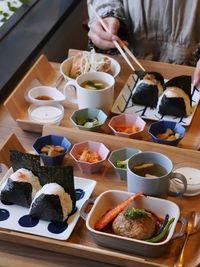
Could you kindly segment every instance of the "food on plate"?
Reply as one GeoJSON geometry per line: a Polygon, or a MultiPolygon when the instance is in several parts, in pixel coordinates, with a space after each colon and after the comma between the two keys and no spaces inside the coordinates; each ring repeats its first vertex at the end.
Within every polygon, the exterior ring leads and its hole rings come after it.
{"type": "Polygon", "coordinates": [[[99,161],[102,160],[102,159],[98,152],[94,151],[91,151],[86,148],[86,149],[83,150],[79,155],[78,160],[90,163],[94,163],[99,161]]]}
{"type": "Polygon", "coordinates": [[[20,169],[13,173],[8,179],[5,185],[1,191],[1,200],[4,201],[10,202],[24,207],[30,207],[31,202],[38,190],[40,190],[41,186],[39,180],[39,178],[32,173],[33,172],[24,168],[20,168],[20,169]]]}
{"type": "Polygon", "coordinates": [[[83,116],[79,116],[81,115],[77,116],[76,115],[76,119],[75,117],[77,125],[79,125],[89,128],[97,126],[101,124],[101,123],[98,119],[97,117],[91,118],[87,118],[83,116]]]}
{"type": "Polygon", "coordinates": [[[108,86],[109,85],[105,82],[100,80],[90,80],[86,81],[80,84],[80,86],[86,89],[94,90],[98,90],[107,88],[108,86]]]}
{"type": "Polygon", "coordinates": [[[57,145],[48,145],[48,144],[44,146],[41,149],[41,153],[49,156],[55,156],[65,152],[65,148],[61,146],[57,145]]]}
{"type": "Polygon", "coordinates": [[[127,164],[129,159],[130,158],[123,160],[116,160],[116,165],[115,163],[116,167],[126,169],[127,168],[127,164]]]}
{"type": "Polygon", "coordinates": [[[89,51],[91,52],[85,51],[81,52],[77,54],[77,55],[73,57],[72,66],[69,74],[71,78],[75,78],[82,74],[89,72],[96,71],[109,72],[111,69],[111,61],[107,56],[100,54],[95,53],[95,51],[93,50],[89,51]]]}
{"type": "Polygon", "coordinates": [[[97,230],[101,230],[116,218],[120,212],[124,210],[131,202],[137,198],[141,197],[143,194],[144,196],[143,192],[139,192],[137,193],[136,193],[130,197],[126,199],[122,202],[120,203],[116,206],[103,215],[95,224],[95,229],[97,230]]]}
{"type": "Polygon", "coordinates": [[[152,213],[148,212],[143,209],[139,209],[135,208],[131,207],[133,208],[128,208],[122,211],[115,219],[112,224],[112,228],[115,234],[126,237],[142,240],[148,239],[154,235],[156,228],[156,222],[155,217],[153,217],[152,213]]]}
{"type": "Polygon", "coordinates": [[[180,138],[180,134],[173,131],[173,130],[169,128],[168,127],[164,133],[160,133],[156,135],[157,138],[166,140],[171,141],[175,140],[179,138],[180,138]]]}
{"type": "Polygon", "coordinates": [[[155,214],[150,211],[141,208],[129,207],[122,211],[115,219],[112,224],[112,229],[115,234],[126,237],[135,239],[142,240],[153,243],[157,243],[164,239],[168,232],[171,224],[172,224],[175,218],[171,218],[169,221],[169,214],[166,215],[164,220],[158,218],[155,214]]]}
{"type": "Polygon", "coordinates": [[[56,183],[48,183],[43,186],[36,194],[32,202],[30,209],[30,215],[41,219],[49,221],[62,222],[67,219],[67,218],[72,211],[72,201],[70,195],[66,193],[63,187],[56,183]]]}
{"type": "Polygon", "coordinates": [[[186,117],[190,115],[192,110],[191,107],[192,96],[191,93],[191,76],[183,75],[182,76],[178,76],[173,78],[166,83],[165,85],[166,89],[160,98],[158,102],[158,107],[157,107],[160,113],[164,115],[168,115],[180,117],[186,117]]]}
{"type": "Polygon", "coordinates": [[[114,129],[118,132],[122,132],[130,134],[136,133],[136,132],[140,131],[140,128],[134,125],[117,124],[116,124],[114,127],[114,129]]]}
{"type": "Polygon", "coordinates": [[[151,162],[144,162],[137,165],[133,166],[132,171],[136,174],[143,177],[150,178],[155,178],[160,177],[166,174],[166,169],[162,166],[159,164],[151,162]]]}
{"type": "Polygon", "coordinates": [[[75,209],[76,205],[76,197],[74,184],[74,180],[73,167],[71,166],[46,166],[40,165],[40,156],[38,155],[32,155],[34,154],[20,152],[20,151],[13,150],[11,151],[10,152],[10,159],[11,165],[14,171],[15,171],[21,168],[25,168],[31,170],[38,178],[41,186],[44,186],[45,184],[52,183],[56,183],[60,185],[64,188],[65,192],[69,194],[72,200],[73,207],[73,211],[75,209]]]}
{"type": "Polygon", "coordinates": [[[138,75],[140,80],[137,84],[132,95],[132,102],[136,104],[153,107],[156,107],[157,105],[158,100],[159,96],[163,93],[164,89],[164,80],[163,76],[159,73],[155,72],[139,72],[138,75]]]}
{"type": "Polygon", "coordinates": [[[169,231],[171,225],[176,218],[169,218],[169,214],[166,214],[165,218],[161,218],[156,214],[147,209],[143,208],[134,207],[132,203],[133,200],[143,196],[143,192],[139,192],[118,204],[113,208],[109,210],[101,217],[97,221],[94,226],[95,230],[108,232],[109,233],[118,235],[129,238],[147,241],[148,242],[154,243],[162,241],[167,235],[169,231]]]}

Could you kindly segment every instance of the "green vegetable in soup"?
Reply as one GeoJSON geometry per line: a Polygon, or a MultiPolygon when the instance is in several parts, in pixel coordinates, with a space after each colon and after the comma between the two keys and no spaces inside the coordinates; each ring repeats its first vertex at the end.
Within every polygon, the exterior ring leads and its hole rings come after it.
{"type": "Polygon", "coordinates": [[[103,81],[95,80],[89,80],[87,81],[86,81],[82,83],[81,84],[82,87],[86,89],[95,90],[103,89],[107,87],[109,85],[107,84],[103,81]]]}

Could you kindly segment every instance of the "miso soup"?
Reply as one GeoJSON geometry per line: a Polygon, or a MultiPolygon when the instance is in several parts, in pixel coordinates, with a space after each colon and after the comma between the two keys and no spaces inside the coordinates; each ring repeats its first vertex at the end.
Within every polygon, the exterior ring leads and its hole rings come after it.
{"type": "Polygon", "coordinates": [[[136,174],[143,177],[150,178],[157,178],[162,176],[166,174],[167,173],[166,169],[162,166],[156,163],[149,162],[145,163],[146,162],[133,166],[132,171],[136,174]]]}
{"type": "Polygon", "coordinates": [[[89,80],[87,81],[86,81],[80,84],[80,86],[86,89],[95,90],[103,89],[109,86],[108,85],[106,82],[99,80],[89,80]]]}

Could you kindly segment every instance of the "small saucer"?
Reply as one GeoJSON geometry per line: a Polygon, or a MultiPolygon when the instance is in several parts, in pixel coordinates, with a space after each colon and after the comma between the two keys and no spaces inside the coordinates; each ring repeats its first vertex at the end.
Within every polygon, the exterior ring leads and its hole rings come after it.
{"type": "Polygon", "coordinates": [[[38,87],[33,87],[33,88],[29,90],[25,96],[25,99],[30,103],[41,105],[45,105],[54,103],[58,103],[62,102],[66,100],[66,96],[57,89],[58,88],[47,86],[36,86],[38,87]]]}
{"type": "MultiPolygon", "coordinates": [[[[175,167],[174,172],[180,173],[184,175],[187,181],[187,190],[184,194],[184,196],[193,196],[200,195],[200,169],[198,165],[193,163],[184,163],[177,165],[176,168],[175,167]]],[[[173,179],[170,183],[170,188],[174,190],[179,190],[183,187],[183,183],[179,180],[177,179],[173,179]]]]}
{"type": "Polygon", "coordinates": [[[54,124],[59,125],[60,123],[60,122],[64,116],[64,109],[62,105],[58,104],[41,105],[31,104],[28,110],[29,118],[34,121],[36,121],[43,124],[54,124]]]}

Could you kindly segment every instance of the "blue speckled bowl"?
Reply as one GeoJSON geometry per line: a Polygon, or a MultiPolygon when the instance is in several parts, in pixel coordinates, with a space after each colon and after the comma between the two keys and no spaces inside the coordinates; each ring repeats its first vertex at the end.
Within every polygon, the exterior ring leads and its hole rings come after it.
{"type": "Polygon", "coordinates": [[[54,135],[46,135],[48,136],[43,136],[36,139],[36,140],[33,144],[33,149],[37,152],[35,153],[39,154],[45,166],[51,166],[60,165],[62,162],[64,157],[69,150],[71,146],[71,144],[68,140],[68,139],[62,136],[54,135]],[[64,147],[65,150],[64,153],[60,153],[59,155],[54,156],[50,156],[42,154],[41,155],[41,150],[44,145],[58,145],[64,147]]]}
{"type": "Polygon", "coordinates": [[[158,121],[151,124],[148,131],[151,136],[153,141],[157,143],[169,145],[176,146],[183,138],[185,134],[185,128],[180,124],[172,121],[168,121],[162,120],[163,121],[158,121]],[[179,133],[180,135],[180,137],[173,141],[162,139],[157,138],[157,134],[165,133],[167,129],[168,128],[169,128],[175,133],[179,133]]]}

